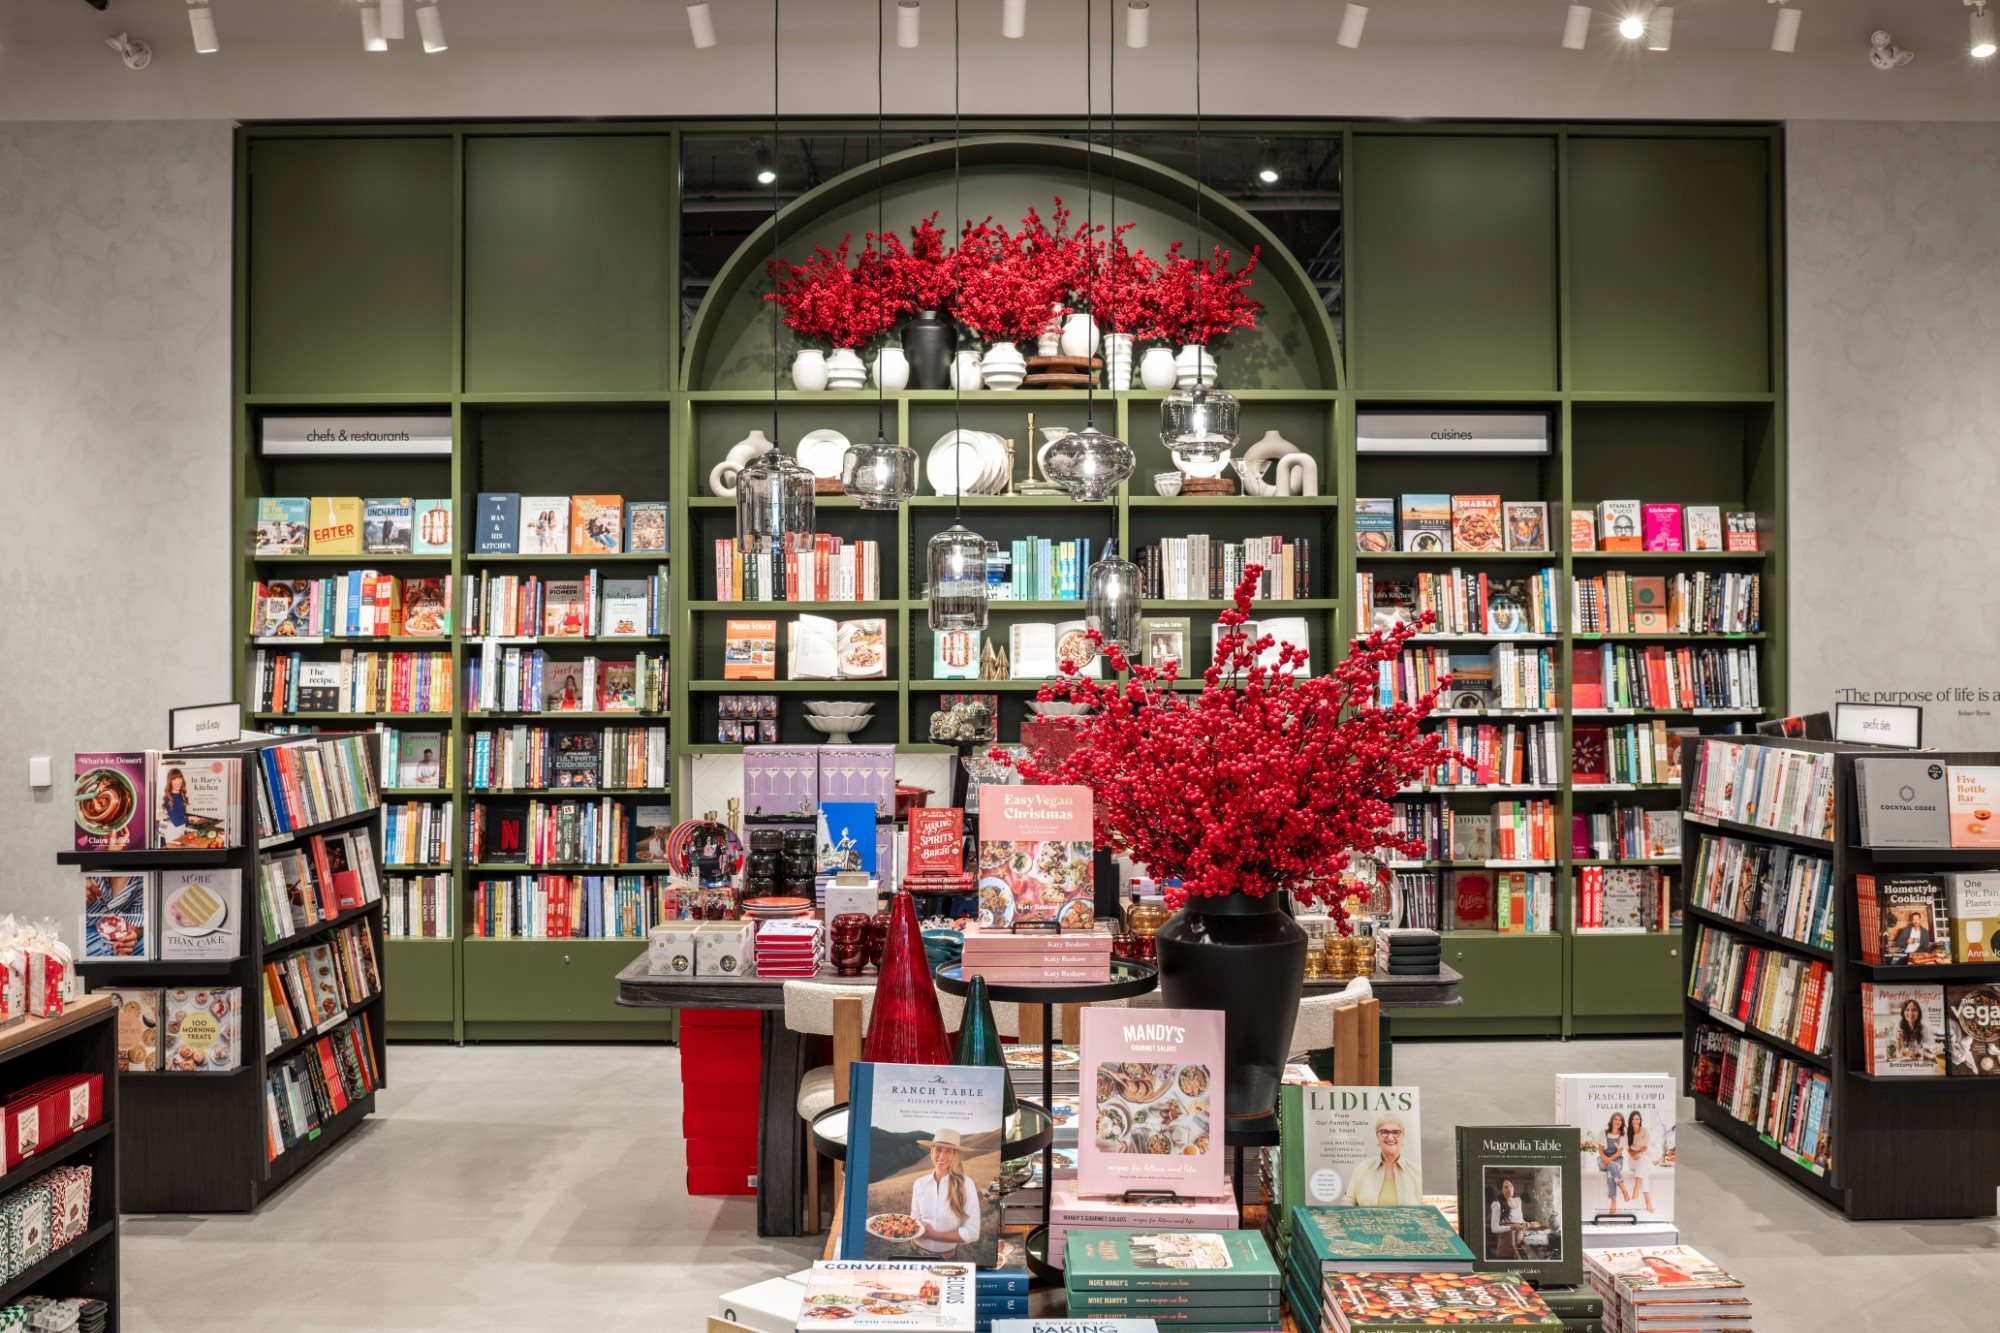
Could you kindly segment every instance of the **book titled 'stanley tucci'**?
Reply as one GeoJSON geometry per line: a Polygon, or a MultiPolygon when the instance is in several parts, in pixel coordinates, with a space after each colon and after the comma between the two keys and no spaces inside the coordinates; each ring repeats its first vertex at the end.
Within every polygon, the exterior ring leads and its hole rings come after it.
{"type": "Polygon", "coordinates": [[[1947,769],[1939,757],[1906,758],[1867,757],[1856,760],[1856,782],[1861,838],[1864,845],[1877,848],[1913,847],[1949,847],[1947,769]]]}

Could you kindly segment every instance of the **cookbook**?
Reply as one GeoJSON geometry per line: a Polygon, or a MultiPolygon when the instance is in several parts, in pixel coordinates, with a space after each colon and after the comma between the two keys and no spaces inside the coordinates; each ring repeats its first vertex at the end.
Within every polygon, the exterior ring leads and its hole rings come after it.
{"type": "Polygon", "coordinates": [[[1225,1101],[1223,1070],[1223,1014],[1214,1010],[1089,1008],[1082,1014],[1078,1194],[1091,1195],[1170,1189],[1185,1198],[1221,1197],[1228,1192],[1220,1120],[1225,1101]]]}

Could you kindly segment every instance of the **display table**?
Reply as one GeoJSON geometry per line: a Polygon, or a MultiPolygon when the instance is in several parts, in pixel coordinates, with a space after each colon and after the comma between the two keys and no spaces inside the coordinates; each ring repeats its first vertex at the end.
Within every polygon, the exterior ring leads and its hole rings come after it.
{"type": "MultiPolygon", "coordinates": [[[[643,951],[617,975],[618,1003],[627,1007],[749,1009],[761,1011],[762,1085],[759,1098],[757,1218],[760,1237],[800,1235],[805,1149],[795,1102],[805,1070],[806,1035],[787,1030],[783,1020],[783,978],[676,977],[649,973],[647,952],[643,951]]],[[[1384,1009],[1437,1008],[1459,1004],[1460,974],[1446,966],[1432,976],[1370,978],[1376,998],[1384,1009]]],[[[874,975],[848,978],[824,974],[811,979],[820,984],[873,987],[874,975]]],[[[1307,981],[1305,994],[1312,995],[1345,989],[1346,981],[1307,981]]]]}

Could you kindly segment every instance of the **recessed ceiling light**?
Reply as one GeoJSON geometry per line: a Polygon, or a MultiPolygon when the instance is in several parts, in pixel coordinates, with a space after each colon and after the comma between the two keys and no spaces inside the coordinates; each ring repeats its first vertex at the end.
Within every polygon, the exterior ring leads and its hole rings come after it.
{"type": "Polygon", "coordinates": [[[1269,167],[1259,170],[1258,179],[1265,184],[1276,184],[1280,178],[1277,171],[1269,167]]]}

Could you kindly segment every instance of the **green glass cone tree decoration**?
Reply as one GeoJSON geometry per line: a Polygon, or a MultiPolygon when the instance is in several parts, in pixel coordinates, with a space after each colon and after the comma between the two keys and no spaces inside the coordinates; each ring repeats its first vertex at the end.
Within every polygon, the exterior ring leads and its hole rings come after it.
{"type": "MultiPolygon", "coordinates": [[[[975,975],[970,980],[953,1063],[959,1065],[1006,1068],[1001,1040],[984,977],[975,975]]],[[[1004,1085],[1004,1114],[1010,1123],[1016,1115],[1018,1106],[1010,1075],[1004,1085]]]]}

